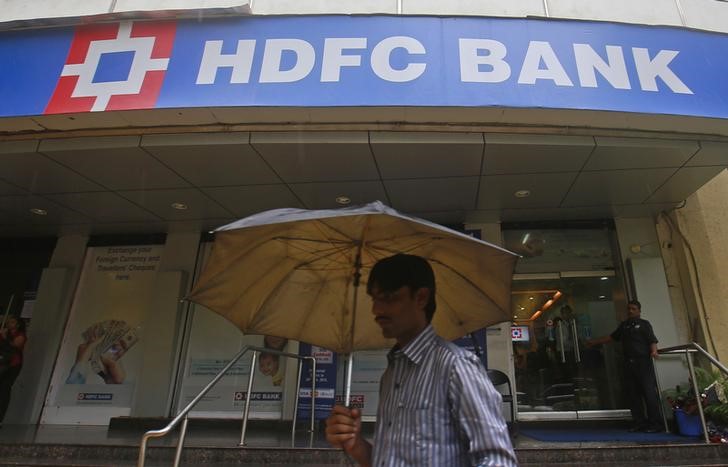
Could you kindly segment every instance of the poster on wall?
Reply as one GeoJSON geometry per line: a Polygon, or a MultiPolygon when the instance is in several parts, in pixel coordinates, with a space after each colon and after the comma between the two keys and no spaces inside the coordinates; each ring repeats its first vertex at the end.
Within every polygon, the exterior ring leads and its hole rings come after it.
{"type": "Polygon", "coordinates": [[[144,339],[143,313],[152,296],[163,246],[147,245],[143,246],[89,247],[76,291],[55,369],[53,388],[48,398],[43,417],[45,422],[91,422],[96,420],[98,414],[124,415],[129,412],[141,362],[140,342],[144,339]],[[83,407],[116,409],[92,415],[75,409],[83,407]]]}
{"type": "MultiPolygon", "coordinates": [[[[288,340],[271,336],[245,335],[219,315],[202,307],[195,306],[192,328],[178,406],[178,410],[186,406],[227,364],[245,345],[287,351],[288,340]]],[[[286,383],[286,358],[261,351],[253,369],[253,385],[249,418],[254,419],[279,419],[282,413],[283,403],[283,393],[286,383]]],[[[247,353],[234,365],[194,408],[192,414],[196,416],[207,416],[239,418],[246,403],[248,382],[251,373],[252,353],[247,353]]]]}
{"type": "MultiPolygon", "coordinates": [[[[312,356],[316,359],[315,410],[315,418],[319,420],[327,418],[330,414],[334,404],[335,398],[336,372],[337,358],[336,353],[330,350],[304,343],[299,344],[299,356],[312,356]]],[[[299,420],[310,418],[311,410],[311,392],[312,380],[310,360],[303,360],[299,393],[298,412],[297,416],[299,420]]]]}
{"type": "MultiPolygon", "coordinates": [[[[184,408],[230,361],[245,345],[287,351],[294,346],[285,339],[272,336],[245,335],[230,321],[202,306],[193,303],[191,310],[191,320],[182,376],[178,385],[177,410],[184,408]]],[[[287,358],[261,352],[253,370],[253,385],[249,418],[254,419],[280,419],[282,415],[284,393],[288,383],[286,379],[287,358]]],[[[248,381],[251,373],[251,353],[246,353],[219,381],[194,408],[191,415],[201,417],[240,418],[247,398],[248,381]]],[[[201,246],[198,268],[203,269],[212,249],[212,243],[206,243],[201,246]]]]}
{"type": "MultiPolygon", "coordinates": [[[[376,416],[379,396],[379,383],[382,375],[387,366],[387,357],[388,349],[383,350],[361,351],[353,353],[351,392],[350,407],[361,409],[363,417],[372,417],[376,416]]],[[[342,383],[337,389],[336,403],[344,405],[344,388],[342,383]]],[[[343,363],[345,359],[340,359],[343,363]]],[[[341,374],[345,374],[342,370],[341,374]]]]}

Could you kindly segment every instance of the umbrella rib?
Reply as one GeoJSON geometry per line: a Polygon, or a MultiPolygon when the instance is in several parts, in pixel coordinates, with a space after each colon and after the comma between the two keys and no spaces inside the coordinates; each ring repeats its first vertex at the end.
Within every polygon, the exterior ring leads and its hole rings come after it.
{"type": "MultiPolygon", "coordinates": [[[[325,259],[328,257],[343,252],[351,246],[348,244],[341,244],[344,246],[334,246],[330,249],[324,250],[315,250],[313,249],[309,250],[289,242],[288,247],[299,251],[316,257],[315,259],[309,262],[309,264],[317,261],[325,259]],[[322,255],[320,253],[326,253],[322,255]]],[[[346,262],[333,260],[330,262],[346,265],[346,262]]]]}
{"type": "Polygon", "coordinates": [[[493,305],[500,310],[500,306],[484,291],[468,278],[463,275],[456,270],[452,268],[448,265],[439,260],[430,258],[428,261],[438,264],[444,268],[447,269],[467,283],[475,290],[477,290],[483,296],[493,305]]]}
{"type": "MultiPolygon", "coordinates": [[[[291,267],[290,271],[282,278],[270,292],[263,302],[253,314],[251,322],[259,310],[263,308],[268,302],[271,296],[273,296],[275,291],[279,290],[280,288],[292,274],[303,267],[324,258],[316,258],[315,260],[304,262],[291,267]]],[[[240,292],[234,306],[236,307],[244,297],[247,291],[256,286],[260,280],[264,279],[265,273],[258,276],[258,280],[254,282],[248,287],[240,292]]],[[[335,251],[330,253],[330,256],[338,252],[335,251]]]]}

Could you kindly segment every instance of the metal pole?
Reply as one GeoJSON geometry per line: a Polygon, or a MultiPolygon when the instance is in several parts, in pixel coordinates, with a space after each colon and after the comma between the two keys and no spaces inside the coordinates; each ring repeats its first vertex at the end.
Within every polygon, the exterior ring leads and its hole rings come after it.
{"type": "Polygon", "coordinates": [[[15,294],[11,295],[10,299],[5,311],[2,322],[0,325],[0,329],[4,328],[6,323],[7,318],[13,303],[14,299],[14,295],[15,294]]]}
{"type": "Polygon", "coordinates": [[[694,364],[693,366],[692,356],[690,352],[686,351],[686,356],[690,373],[693,389],[695,396],[702,427],[703,431],[703,436],[706,443],[711,443],[708,435],[704,412],[703,411],[701,394],[698,387],[694,370],[694,364]]]}
{"type": "Polygon", "coordinates": [[[248,384],[245,404],[243,417],[243,421],[240,441],[239,445],[244,447],[249,413],[250,403],[252,396],[252,390],[254,378],[256,360],[258,351],[253,351],[251,359],[251,364],[248,384]]]}
{"type": "Polygon", "coordinates": [[[566,363],[566,360],[564,346],[563,322],[561,319],[558,324],[558,329],[560,346],[561,356],[562,363],[566,363]]]}
{"type": "Polygon", "coordinates": [[[350,403],[351,391],[352,369],[353,365],[353,353],[349,353],[347,360],[346,376],[345,387],[345,400],[344,402],[346,407],[349,407],[350,403]]]}
{"type": "Polygon", "coordinates": [[[571,320],[573,332],[574,348],[576,364],[581,362],[579,340],[577,324],[575,319],[571,320]]]}
{"type": "Polygon", "coordinates": [[[187,415],[184,416],[180,430],[180,434],[177,447],[175,452],[175,456],[173,466],[178,467],[180,463],[182,451],[183,447],[189,420],[187,415]]]}
{"type": "Polygon", "coordinates": [[[296,394],[294,402],[294,407],[291,440],[291,446],[294,447],[295,445],[295,434],[297,419],[297,415],[299,403],[300,391],[300,384],[302,372],[302,360],[297,360],[298,367],[297,368],[297,375],[296,394]]]}
{"type": "Polygon", "coordinates": [[[315,413],[316,391],[316,360],[314,356],[312,359],[312,377],[311,400],[311,413],[310,428],[310,432],[313,433],[315,429],[314,424],[315,426],[315,413]]]}
{"type": "Polygon", "coordinates": [[[662,415],[665,432],[669,432],[669,429],[665,412],[664,404],[661,396],[662,392],[656,363],[654,359],[652,359],[652,366],[656,384],[658,396],[659,405],[661,414],[662,415]]]}

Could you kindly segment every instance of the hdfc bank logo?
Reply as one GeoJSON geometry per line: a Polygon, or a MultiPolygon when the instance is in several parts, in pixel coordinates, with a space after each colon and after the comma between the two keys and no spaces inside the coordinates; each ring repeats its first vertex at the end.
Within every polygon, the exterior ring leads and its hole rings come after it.
{"type": "Polygon", "coordinates": [[[45,114],[114,110],[141,109],[154,107],[161,88],[170,58],[177,24],[173,22],[160,23],[124,22],[125,23],[84,26],[77,28],[69,53],[54,92],[45,110],[45,114]]]}

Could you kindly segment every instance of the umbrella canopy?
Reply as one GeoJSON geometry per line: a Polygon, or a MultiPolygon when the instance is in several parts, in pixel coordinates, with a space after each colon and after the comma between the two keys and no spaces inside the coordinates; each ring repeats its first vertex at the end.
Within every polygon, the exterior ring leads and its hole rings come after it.
{"type": "Polygon", "coordinates": [[[393,345],[393,340],[385,339],[371,312],[371,301],[365,292],[369,271],[379,259],[398,253],[416,254],[427,259],[435,272],[437,309],[432,322],[436,332],[445,339],[452,340],[492,324],[510,319],[510,290],[516,255],[501,248],[430,222],[404,215],[377,201],[360,207],[331,210],[280,209],[259,213],[217,229],[211,256],[188,299],[224,316],[247,334],[261,334],[290,338],[346,354],[356,350],[381,349],[393,345]]]}

